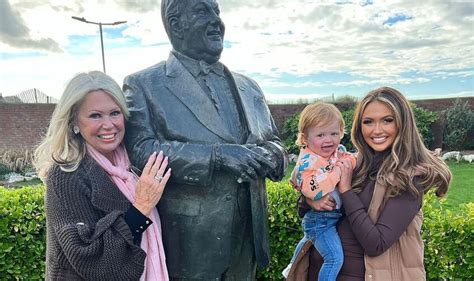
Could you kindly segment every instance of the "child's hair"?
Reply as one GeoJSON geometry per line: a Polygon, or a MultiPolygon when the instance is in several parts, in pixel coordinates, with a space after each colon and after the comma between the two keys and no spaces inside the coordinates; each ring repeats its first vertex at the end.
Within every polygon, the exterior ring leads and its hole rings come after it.
{"type": "Polygon", "coordinates": [[[344,132],[345,123],[341,113],[336,106],[332,104],[321,102],[317,102],[306,106],[303,110],[300,116],[298,127],[298,134],[297,138],[296,143],[299,147],[306,147],[305,135],[307,135],[309,129],[316,126],[321,127],[327,126],[335,121],[339,122],[340,128],[341,139],[342,139],[344,132]]]}

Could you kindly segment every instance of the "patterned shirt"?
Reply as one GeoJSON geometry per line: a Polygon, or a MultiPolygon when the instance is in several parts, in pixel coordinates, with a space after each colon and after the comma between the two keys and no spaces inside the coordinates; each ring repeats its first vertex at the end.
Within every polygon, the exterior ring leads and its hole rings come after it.
{"type": "Polygon", "coordinates": [[[325,195],[335,190],[336,185],[339,183],[341,177],[341,173],[340,169],[334,169],[336,162],[341,158],[347,158],[351,159],[353,167],[355,167],[356,161],[355,157],[350,153],[348,153],[343,145],[339,145],[337,149],[328,159],[318,155],[308,148],[301,149],[297,164],[293,173],[296,185],[296,187],[304,196],[313,200],[317,200],[321,198],[325,195]]]}

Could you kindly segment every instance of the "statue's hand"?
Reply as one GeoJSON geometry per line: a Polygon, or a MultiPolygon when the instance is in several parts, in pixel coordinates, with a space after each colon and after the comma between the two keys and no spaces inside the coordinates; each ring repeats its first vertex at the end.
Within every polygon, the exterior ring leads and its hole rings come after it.
{"type": "Polygon", "coordinates": [[[265,158],[268,161],[258,162],[261,164],[262,168],[258,173],[262,176],[267,176],[273,171],[277,168],[278,164],[274,159],[273,153],[269,150],[262,146],[252,145],[247,144],[245,146],[254,152],[265,158]]]}
{"type": "Polygon", "coordinates": [[[270,163],[270,165],[266,165],[265,163],[261,163],[265,168],[264,176],[268,178],[273,181],[278,181],[282,180],[285,174],[288,164],[288,156],[286,151],[280,146],[278,144],[271,141],[266,141],[258,145],[248,144],[246,146],[253,151],[263,156],[267,159],[266,163],[270,163]]]}
{"type": "Polygon", "coordinates": [[[232,174],[241,181],[245,181],[256,180],[260,176],[265,176],[267,169],[273,165],[271,161],[259,153],[255,152],[243,145],[231,144],[221,144],[216,149],[216,168],[219,170],[225,170],[232,174]]]}

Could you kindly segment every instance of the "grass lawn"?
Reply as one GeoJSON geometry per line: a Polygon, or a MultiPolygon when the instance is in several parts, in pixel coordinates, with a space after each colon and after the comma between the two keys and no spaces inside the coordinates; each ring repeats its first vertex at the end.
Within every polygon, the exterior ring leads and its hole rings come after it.
{"type": "MultiPolygon", "coordinates": [[[[459,204],[474,202],[474,163],[463,162],[457,163],[454,161],[448,162],[448,163],[448,164],[453,175],[453,179],[449,190],[446,197],[446,202],[445,207],[451,210],[455,211],[459,204]]],[[[294,167],[294,164],[290,164],[287,171],[284,181],[288,181],[290,174],[294,167]]]]}
{"type": "Polygon", "coordinates": [[[465,203],[474,202],[474,163],[472,164],[465,162],[455,163],[457,162],[447,162],[453,175],[453,179],[449,190],[447,194],[447,198],[446,207],[454,211],[460,203],[465,203]]]}

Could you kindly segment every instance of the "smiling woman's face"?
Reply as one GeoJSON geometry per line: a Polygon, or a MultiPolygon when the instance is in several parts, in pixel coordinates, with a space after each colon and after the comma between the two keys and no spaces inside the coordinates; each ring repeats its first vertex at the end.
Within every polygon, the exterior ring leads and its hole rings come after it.
{"type": "Polygon", "coordinates": [[[380,101],[373,101],[367,105],[362,115],[362,123],[361,125],[362,135],[366,143],[375,151],[380,152],[384,151],[392,146],[398,134],[398,129],[396,125],[395,115],[389,107],[380,101]]]}
{"type": "Polygon", "coordinates": [[[118,104],[113,100],[111,96],[102,90],[99,90],[88,93],[84,99],[78,110],[77,123],[80,130],[80,133],[84,140],[111,161],[113,158],[113,152],[121,143],[124,137],[125,131],[125,118],[118,104]]]}

